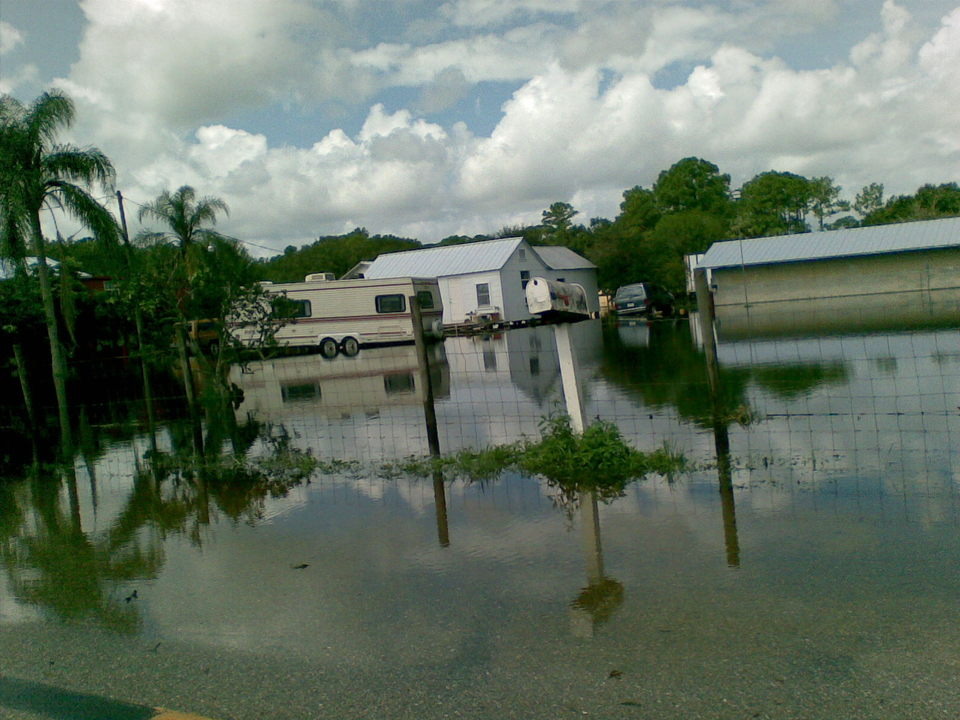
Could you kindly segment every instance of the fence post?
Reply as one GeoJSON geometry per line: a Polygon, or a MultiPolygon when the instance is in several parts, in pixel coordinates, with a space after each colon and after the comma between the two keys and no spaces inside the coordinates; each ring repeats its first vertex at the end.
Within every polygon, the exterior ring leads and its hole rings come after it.
{"type": "Polygon", "coordinates": [[[418,298],[412,294],[408,299],[411,309],[414,339],[418,361],[420,382],[424,392],[424,398],[423,402],[429,450],[432,457],[440,456],[440,449],[438,432],[429,362],[424,337],[422,315],[418,298]]]}

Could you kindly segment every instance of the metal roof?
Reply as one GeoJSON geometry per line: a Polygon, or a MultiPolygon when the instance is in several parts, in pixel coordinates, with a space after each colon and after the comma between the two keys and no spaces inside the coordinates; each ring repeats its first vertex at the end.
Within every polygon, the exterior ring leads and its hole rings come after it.
{"type": "Polygon", "coordinates": [[[414,277],[437,277],[500,270],[523,240],[517,237],[504,239],[475,242],[384,254],[378,256],[364,273],[365,278],[414,277]]]}
{"type": "Polygon", "coordinates": [[[568,270],[596,268],[596,265],[574,251],[564,246],[534,246],[532,248],[548,268],[555,270],[568,270]]]}
{"type": "MultiPolygon", "coordinates": [[[[0,259],[0,280],[12,279],[15,275],[15,266],[14,262],[6,259],[0,259]]],[[[33,272],[39,263],[38,257],[33,256],[26,256],[24,259],[28,271],[33,272]]],[[[46,257],[46,264],[50,269],[55,270],[60,266],[59,261],[46,257]]]]}
{"type": "Polygon", "coordinates": [[[711,246],[697,266],[703,268],[717,268],[733,266],[770,264],[941,248],[960,247],[960,218],[941,219],[818,232],[717,242],[711,246]]]}

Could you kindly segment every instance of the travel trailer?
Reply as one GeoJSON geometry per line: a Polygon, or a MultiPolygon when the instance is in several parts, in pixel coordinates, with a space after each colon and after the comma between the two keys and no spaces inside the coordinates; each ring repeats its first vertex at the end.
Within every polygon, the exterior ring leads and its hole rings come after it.
{"type": "MultiPolygon", "coordinates": [[[[409,299],[415,296],[420,304],[424,335],[433,338],[442,337],[442,303],[437,279],[410,278],[331,280],[328,274],[310,274],[304,282],[284,283],[262,283],[268,295],[276,298],[274,305],[283,324],[274,336],[279,345],[289,347],[316,347],[321,355],[329,359],[341,353],[349,357],[357,354],[362,345],[410,342],[414,340],[413,315],[409,299]]],[[[249,345],[257,339],[257,329],[237,322],[230,330],[241,341],[249,345]]]]}

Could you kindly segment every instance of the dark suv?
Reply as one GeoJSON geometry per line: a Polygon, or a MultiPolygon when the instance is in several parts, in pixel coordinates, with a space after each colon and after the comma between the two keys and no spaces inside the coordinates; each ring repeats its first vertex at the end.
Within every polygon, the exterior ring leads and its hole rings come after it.
{"type": "Polygon", "coordinates": [[[674,298],[670,293],[649,283],[635,283],[622,286],[617,290],[613,299],[611,309],[619,316],[642,315],[671,315],[674,307],[674,298]]]}

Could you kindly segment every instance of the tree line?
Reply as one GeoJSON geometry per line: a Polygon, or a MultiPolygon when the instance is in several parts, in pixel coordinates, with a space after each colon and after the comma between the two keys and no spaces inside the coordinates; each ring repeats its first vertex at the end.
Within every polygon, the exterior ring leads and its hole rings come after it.
{"type": "MultiPolygon", "coordinates": [[[[439,246],[518,236],[535,245],[564,245],[597,264],[599,287],[611,292],[624,283],[650,281],[672,292],[683,293],[685,286],[683,255],[704,252],[715,241],[821,231],[960,215],[960,186],[955,182],[920,187],[915,194],[885,197],[883,183],[870,183],[851,200],[843,198],[842,189],[828,176],[808,178],[789,172],[765,171],[733,190],[730,177],[710,161],[689,156],[662,171],[651,187],[636,186],[623,192],[619,214],[613,219],[591,218],[586,225],[574,222],[579,213],[569,202],[555,202],[542,212],[540,224],[505,227],[491,234],[445,237],[439,246]]],[[[262,278],[277,281],[297,281],[310,272],[327,271],[341,275],[362,260],[372,260],[379,254],[423,247],[416,239],[372,235],[360,228],[344,235],[323,237],[301,248],[288,247],[282,255],[258,261],[262,278]]]]}

